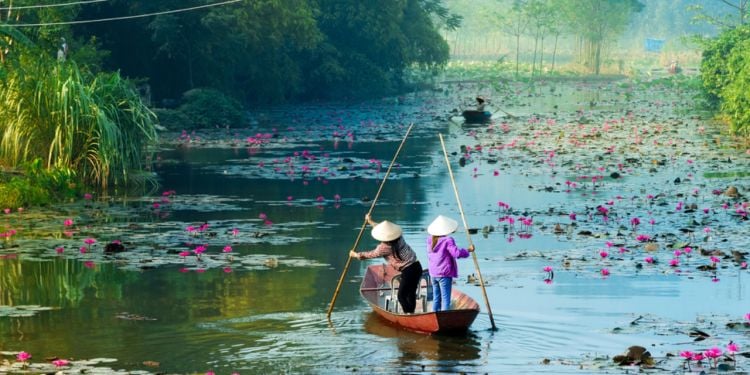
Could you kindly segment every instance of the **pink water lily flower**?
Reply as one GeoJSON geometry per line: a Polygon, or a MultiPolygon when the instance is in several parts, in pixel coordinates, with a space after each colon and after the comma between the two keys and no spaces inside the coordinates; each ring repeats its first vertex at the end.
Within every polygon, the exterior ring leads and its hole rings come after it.
{"type": "Polygon", "coordinates": [[[20,351],[16,356],[17,361],[21,362],[25,362],[32,358],[32,355],[24,351],[20,351]]]}
{"type": "Polygon", "coordinates": [[[604,276],[608,276],[610,275],[610,271],[606,268],[602,268],[600,271],[601,275],[604,276]]]}
{"type": "Polygon", "coordinates": [[[723,352],[722,351],[722,350],[717,347],[714,347],[704,351],[704,355],[709,358],[717,358],[721,356],[723,352]]]}
{"type": "Polygon", "coordinates": [[[735,343],[730,341],[730,342],[727,346],[727,352],[731,353],[729,354],[734,354],[738,352],[739,352],[739,346],[735,343]]]}
{"type": "Polygon", "coordinates": [[[64,359],[59,359],[52,361],[53,362],[51,363],[57,367],[61,367],[69,365],[69,361],[64,359]]]}

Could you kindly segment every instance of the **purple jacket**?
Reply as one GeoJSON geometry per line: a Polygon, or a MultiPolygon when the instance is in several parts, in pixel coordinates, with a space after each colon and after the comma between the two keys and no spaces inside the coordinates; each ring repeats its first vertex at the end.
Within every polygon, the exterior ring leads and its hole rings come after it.
{"type": "Polygon", "coordinates": [[[469,256],[468,250],[457,247],[453,238],[449,236],[445,236],[439,237],[434,249],[432,249],[432,235],[427,238],[429,273],[431,277],[449,277],[456,278],[458,274],[456,258],[465,258],[469,256]]]}

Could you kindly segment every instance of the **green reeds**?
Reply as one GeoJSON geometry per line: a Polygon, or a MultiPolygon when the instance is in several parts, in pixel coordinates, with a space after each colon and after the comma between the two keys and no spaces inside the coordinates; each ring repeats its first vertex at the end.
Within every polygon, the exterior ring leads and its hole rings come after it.
{"type": "Polygon", "coordinates": [[[87,184],[106,188],[110,185],[128,185],[131,172],[143,170],[146,159],[147,146],[156,140],[155,116],[143,103],[131,83],[120,77],[119,73],[100,73],[95,76],[82,71],[72,62],[57,62],[45,57],[23,64],[24,69],[11,71],[4,83],[0,84],[0,159],[4,165],[13,167],[41,158],[47,170],[73,170],[87,184]]]}

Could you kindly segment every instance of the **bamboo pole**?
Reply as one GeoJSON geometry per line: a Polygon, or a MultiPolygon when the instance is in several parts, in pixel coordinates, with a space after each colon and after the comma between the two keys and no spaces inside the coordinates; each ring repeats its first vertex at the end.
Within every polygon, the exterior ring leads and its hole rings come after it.
{"type": "MultiPolygon", "coordinates": [[[[404,137],[395,153],[379,187],[379,188],[372,202],[367,215],[371,215],[373,210],[392,169],[394,164],[409,135],[414,124],[412,122],[409,126],[404,137]]],[[[351,258],[347,253],[347,261],[339,280],[327,312],[327,317],[330,319],[331,314],[345,277],[351,262],[351,258]]],[[[368,223],[365,219],[354,244],[351,250],[356,250],[368,223]]]]}
{"type": "MultiPolygon", "coordinates": [[[[444,141],[442,136],[439,132],[439,136],[445,159],[450,178],[457,202],[460,214],[466,233],[469,245],[473,245],[473,243],[469,231],[467,223],[458,191],[453,175],[444,141]]],[[[483,280],[475,250],[472,253],[474,263],[477,273],[488,312],[492,328],[494,331],[496,327],[483,280]]]]}

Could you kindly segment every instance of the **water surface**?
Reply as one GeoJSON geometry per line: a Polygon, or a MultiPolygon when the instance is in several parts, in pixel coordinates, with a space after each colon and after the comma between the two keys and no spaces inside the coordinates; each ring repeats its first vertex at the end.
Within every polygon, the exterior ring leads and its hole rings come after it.
{"type": "MultiPolygon", "coordinates": [[[[5,242],[0,261],[0,305],[52,307],[26,316],[0,316],[0,350],[32,352],[35,360],[51,357],[79,359],[104,357],[117,359],[111,368],[173,373],[214,371],[218,373],[458,373],[573,373],[606,371],[610,358],[632,345],[644,345],[657,357],[736,342],[750,346],[744,334],[724,328],[726,322],[743,320],[750,294],[744,284],[747,274],[728,254],[746,248],[747,222],[735,213],[736,201],[711,191],[732,185],[747,187],[747,156],[709,146],[712,125],[679,112],[690,112],[690,95],[656,87],[642,88],[640,99],[631,99],[629,86],[604,83],[566,83],[493,94],[501,107],[519,118],[496,118],[491,125],[466,126],[446,115],[461,101],[490,88],[470,85],[447,85],[444,91],[409,94],[400,105],[391,100],[358,104],[274,108],[264,112],[254,128],[169,135],[154,167],[163,191],[175,191],[165,202],[160,193],[123,201],[95,197],[94,202],[56,207],[42,212],[6,215],[5,227],[19,228],[18,240],[5,242]],[[465,277],[476,272],[471,260],[460,260],[456,287],[478,300],[483,310],[466,336],[423,336],[392,328],[371,313],[357,289],[368,262],[353,261],[329,322],[325,314],[344,264],[393,154],[411,122],[416,124],[372,215],[399,223],[425,265],[425,228],[438,213],[460,218],[437,133],[444,134],[468,224],[479,231],[473,237],[497,329],[493,331],[480,288],[465,277]],[[697,249],[722,250],[727,254],[713,273],[695,268],[710,262],[697,249]],[[119,238],[131,250],[117,256],[101,256],[103,244],[119,238]],[[79,227],[72,239],[60,235],[65,217],[73,217],[79,227]],[[687,333],[694,327],[713,330],[710,339],[694,343],[687,333]],[[660,250],[647,252],[635,236],[646,233],[656,239],[660,250]],[[675,249],[690,245],[696,252],[680,256],[680,267],[667,266],[675,249]],[[99,239],[93,249],[82,255],[77,249],[86,236],[99,239]],[[206,243],[203,257],[177,255],[206,243]],[[534,218],[529,228],[507,222],[507,218],[534,218]],[[544,283],[546,264],[556,269],[552,283],[544,283]],[[197,235],[186,230],[206,223],[209,229],[197,235]],[[597,213],[597,205],[609,208],[607,219],[597,213]],[[639,216],[642,224],[634,230],[629,220],[639,216]],[[643,261],[647,255],[659,259],[654,266],[643,261]],[[159,368],[144,366],[144,361],[159,361],[159,368]],[[554,233],[556,223],[564,227],[564,233],[554,233]],[[66,246],[63,254],[54,253],[58,245],[66,246]],[[685,212],[693,202],[698,209],[685,212]]],[[[362,251],[376,245],[367,232],[359,247],[362,251]]],[[[468,245],[463,229],[454,235],[460,246],[468,245]]],[[[678,369],[680,363],[666,361],[663,368],[678,369]]]]}

